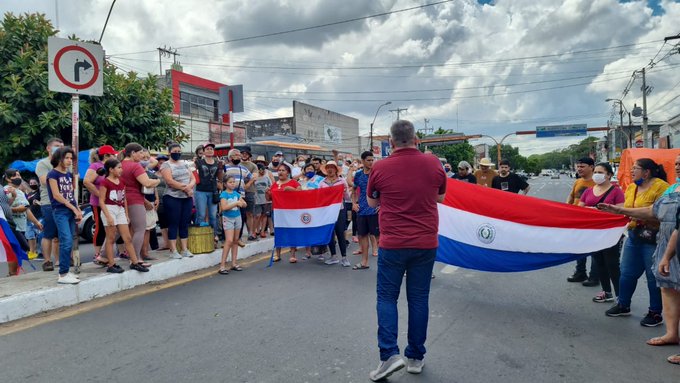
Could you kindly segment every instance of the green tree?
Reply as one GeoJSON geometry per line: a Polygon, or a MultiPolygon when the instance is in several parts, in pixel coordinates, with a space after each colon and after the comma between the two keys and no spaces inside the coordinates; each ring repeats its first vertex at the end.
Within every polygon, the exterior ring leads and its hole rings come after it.
{"type": "Polygon", "coordinates": [[[457,162],[464,160],[473,163],[474,155],[474,147],[465,141],[460,143],[437,146],[430,147],[433,153],[440,157],[444,157],[450,163],[456,165],[459,163],[457,162]]]}
{"type": "MultiPolygon", "coordinates": [[[[44,14],[26,14],[18,16],[6,12],[0,26],[0,130],[3,138],[0,142],[0,165],[4,166],[16,159],[32,159],[44,155],[45,141],[52,136],[61,137],[68,145],[71,141],[71,106],[69,94],[57,93],[48,90],[47,38],[58,33],[44,14]]],[[[140,80],[135,73],[122,74],[117,72],[115,66],[104,64],[104,95],[100,97],[81,96],[80,105],[80,148],[88,148],[107,143],[119,148],[133,141],[155,149],[163,146],[167,140],[185,141],[187,137],[181,132],[179,121],[170,115],[173,105],[170,89],[159,90],[154,76],[140,80]]]]}

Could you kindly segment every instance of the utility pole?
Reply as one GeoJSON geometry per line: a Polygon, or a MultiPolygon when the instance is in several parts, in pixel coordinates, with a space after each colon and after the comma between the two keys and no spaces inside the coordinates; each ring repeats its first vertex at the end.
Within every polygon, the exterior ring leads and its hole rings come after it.
{"type": "Polygon", "coordinates": [[[398,108],[394,110],[388,110],[391,112],[396,112],[397,114],[397,119],[395,120],[400,120],[400,113],[403,111],[407,111],[408,108],[398,108]]]}
{"type": "Polygon", "coordinates": [[[646,71],[643,67],[641,71],[642,75],[642,89],[643,101],[642,120],[643,118],[642,124],[643,148],[649,148],[648,133],[648,128],[647,105],[647,96],[646,75],[646,71]]]}
{"type": "Polygon", "coordinates": [[[427,135],[428,128],[427,125],[429,121],[429,119],[425,118],[424,119],[424,129],[427,135]]]}
{"type": "Polygon", "coordinates": [[[181,54],[177,53],[177,49],[174,49],[174,50],[170,47],[166,48],[165,45],[163,48],[159,47],[157,49],[159,53],[159,75],[163,76],[162,67],[162,60],[161,62],[162,57],[168,57],[172,56],[173,58],[173,63],[177,63],[177,61],[176,57],[180,55],[181,54]]]}

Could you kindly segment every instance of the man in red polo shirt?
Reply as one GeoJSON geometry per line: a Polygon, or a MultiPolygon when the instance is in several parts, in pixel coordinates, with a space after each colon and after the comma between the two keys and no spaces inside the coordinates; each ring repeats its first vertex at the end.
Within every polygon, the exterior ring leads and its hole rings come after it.
{"type": "Polygon", "coordinates": [[[381,362],[378,368],[369,374],[370,380],[377,381],[385,378],[405,366],[397,344],[398,330],[398,319],[397,302],[403,277],[406,271],[406,286],[409,311],[408,330],[408,344],[405,350],[407,372],[416,374],[422,372],[429,311],[428,305],[431,277],[438,244],[438,212],[437,203],[443,201],[446,190],[447,177],[437,157],[421,153],[417,148],[417,140],[413,124],[405,119],[393,123],[390,129],[390,144],[393,150],[391,156],[374,164],[369,179],[367,190],[368,204],[372,207],[380,206],[379,215],[380,236],[377,281],[378,342],[381,362]]]}

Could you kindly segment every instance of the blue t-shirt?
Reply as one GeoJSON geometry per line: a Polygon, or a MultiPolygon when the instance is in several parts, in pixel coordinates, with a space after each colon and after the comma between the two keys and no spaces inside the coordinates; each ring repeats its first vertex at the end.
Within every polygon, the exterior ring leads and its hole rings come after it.
{"type": "Polygon", "coordinates": [[[358,201],[359,209],[358,214],[364,216],[377,214],[376,209],[369,206],[367,201],[367,197],[366,193],[369,176],[362,171],[364,170],[360,170],[356,172],[354,179],[354,188],[356,189],[356,193],[358,193],[358,201]]]}
{"type": "MultiPolygon", "coordinates": [[[[225,199],[229,205],[236,202],[241,198],[241,194],[235,190],[231,192],[226,191],[222,191],[220,195],[220,200],[225,199]]],[[[235,218],[241,216],[240,209],[238,206],[234,206],[232,209],[222,212],[222,215],[229,218],[235,218]]]]}
{"type": "Polygon", "coordinates": [[[664,196],[673,193],[677,192],[678,187],[680,187],[680,183],[676,183],[672,185],[661,195],[664,196]]]}
{"type": "Polygon", "coordinates": [[[52,179],[56,180],[60,194],[74,206],[77,206],[74,196],[73,179],[71,172],[62,173],[54,169],[47,173],[47,189],[50,202],[53,209],[68,209],[65,205],[57,201],[52,194],[52,189],[48,180],[52,179]]]}

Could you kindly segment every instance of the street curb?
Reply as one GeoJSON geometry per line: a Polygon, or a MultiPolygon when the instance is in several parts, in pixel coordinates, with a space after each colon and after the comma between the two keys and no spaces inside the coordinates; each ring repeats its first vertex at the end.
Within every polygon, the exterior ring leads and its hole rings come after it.
{"type": "MultiPolygon", "coordinates": [[[[216,266],[220,263],[222,248],[208,254],[199,254],[192,258],[171,259],[153,264],[148,273],[129,271],[119,274],[112,274],[104,272],[83,280],[78,285],[58,285],[54,279],[53,286],[34,291],[26,292],[0,298],[0,324],[31,316],[43,312],[74,305],[101,297],[113,294],[152,282],[164,281],[191,272],[216,266]]],[[[273,239],[266,239],[255,242],[251,242],[244,248],[239,249],[238,260],[255,255],[271,251],[273,247],[273,239]]],[[[17,284],[22,282],[17,276],[17,284]]]]}

